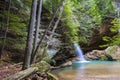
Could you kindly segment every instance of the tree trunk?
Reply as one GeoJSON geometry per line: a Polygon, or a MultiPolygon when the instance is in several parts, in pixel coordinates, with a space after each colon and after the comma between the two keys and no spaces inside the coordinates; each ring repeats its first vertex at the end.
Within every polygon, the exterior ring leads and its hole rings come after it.
{"type": "Polygon", "coordinates": [[[30,66],[31,57],[32,49],[33,38],[34,28],[36,16],[37,2],[37,0],[32,0],[32,4],[31,13],[29,25],[28,29],[28,33],[26,47],[25,54],[23,66],[23,69],[29,68],[30,66]]]}
{"type": "Polygon", "coordinates": [[[42,6],[42,0],[40,0],[39,3],[38,12],[37,16],[37,20],[36,23],[37,21],[35,32],[35,37],[34,42],[33,49],[31,57],[33,57],[31,59],[31,63],[34,63],[36,59],[36,55],[34,55],[34,52],[37,46],[38,39],[39,35],[39,29],[41,25],[40,24],[41,20],[40,22],[41,18],[42,6]]]}
{"type": "Polygon", "coordinates": [[[51,20],[49,25],[45,31],[42,37],[38,43],[38,44],[33,54],[35,54],[32,56],[35,56],[38,50],[41,45],[42,41],[44,38],[48,30],[51,26],[54,21],[55,17],[56,17],[56,13],[57,13],[62,3],[62,2],[61,0],[55,12],[53,18],[52,16],[52,20],[51,20]]]}
{"type": "MultiPolygon", "coordinates": [[[[53,28],[52,33],[54,33],[57,27],[62,16],[63,10],[64,5],[62,5],[60,9],[60,13],[58,19],[55,24],[53,28]]],[[[50,41],[52,38],[53,34],[50,35],[50,41]]]]}
{"type": "MultiPolygon", "coordinates": [[[[52,33],[54,33],[57,27],[62,16],[63,10],[65,4],[64,4],[60,7],[60,11],[59,16],[52,30],[52,33]]],[[[49,40],[52,40],[53,34],[51,34],[49,38],[49,40]]],[[[49,47],[49,43],[48,43],[45,48],[44,50],[47,50],[45,49],[49,47]]],[[[44,55],[45,51],[43,51],[42,55],[44,55]]],[[[43,59],[43,56],[42,57],[43,59]]]]}

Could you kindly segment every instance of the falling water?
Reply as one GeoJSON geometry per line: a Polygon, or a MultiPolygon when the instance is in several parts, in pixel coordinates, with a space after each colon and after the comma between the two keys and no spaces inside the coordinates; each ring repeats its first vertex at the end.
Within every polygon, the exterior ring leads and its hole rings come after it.
{"type": "Polygon", "coordinates": [[[82,61],[86,61],[84,57],[83,52],[78,44],[75,43],[74,45],[75,51],[81,62],[82,61]]]}

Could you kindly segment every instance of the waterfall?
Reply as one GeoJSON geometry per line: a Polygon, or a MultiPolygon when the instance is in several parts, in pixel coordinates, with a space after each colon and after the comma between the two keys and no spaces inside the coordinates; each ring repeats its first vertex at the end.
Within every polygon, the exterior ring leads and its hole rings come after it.
{"type": "Polygon", "coordinates": [[[82,61],[86,61],[84,57],[83,52],[78,44],[75,43],[74,45],[75,51],[77,55],[81,62],[82,61]]]}

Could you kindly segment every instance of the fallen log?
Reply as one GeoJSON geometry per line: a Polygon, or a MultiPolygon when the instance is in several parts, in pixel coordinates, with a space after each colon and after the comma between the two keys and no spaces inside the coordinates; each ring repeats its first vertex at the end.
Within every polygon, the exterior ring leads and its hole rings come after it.
{"type": "Polygon", "coordinates": [[[32,74],[33,73],[37,72],[38,71],[38,67],[33,67],[29,68],[25,70],[19,72],[4,79],[2,80],[20,80],[32,74]]]}

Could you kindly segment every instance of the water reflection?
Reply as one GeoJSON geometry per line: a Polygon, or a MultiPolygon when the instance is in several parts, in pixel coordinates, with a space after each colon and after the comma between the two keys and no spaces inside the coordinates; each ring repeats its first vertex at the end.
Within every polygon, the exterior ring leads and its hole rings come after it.
{"type": "Polygon", "coordinates": [[[91,62],[84,64],[79,64],[76,66],[77,65],[73,65],[71,69],[70,67],[69,70],[60,71],[58,74],[62,79],[63,80],[103,80],[101,79],[110,80],[116,80],[117,77],[117,80],[120,80],[119,74],[120,76],[120,70],[119,72],[120,68],[120,63],[118,62],[104,61],[91,61],[91,62]]]}

